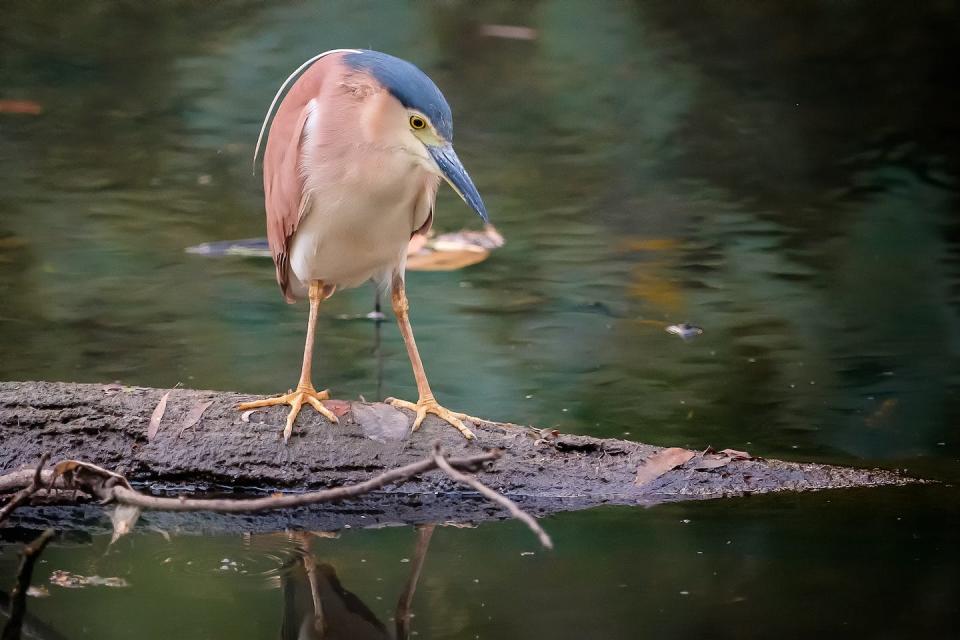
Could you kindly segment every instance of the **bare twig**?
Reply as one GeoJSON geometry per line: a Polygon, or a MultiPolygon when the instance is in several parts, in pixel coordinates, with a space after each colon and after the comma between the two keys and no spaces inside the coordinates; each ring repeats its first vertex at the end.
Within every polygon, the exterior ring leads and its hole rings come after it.
{"type": "MultiPolygon", "coordinates": [[[[212,511],[222,513],[245,513],[305,506],[339,501],[360,496],[387,485],[401,482],[438,467],[435,459],[426,459],[391,470],[357,484],[298,494],[285,494],[253,499],[196,499],[181,497],[169,497],[149,496],[124,486],[112,486],[97,493],[100,498],[147,509],[171,511],[212,511]]],[[[500,457],[503,453],[497,449],[470,457],[445,460],[445,464],[471,469],[500,457]]]]}
{"type": "MultiPolygon", "coordinates": [[[[36,468],[25,468],[0,476],[0,495],[9,494],[30,486],[36,472],[36,468]]],[[[51,469],[44,468],[41,473],[42,489],[34,495],[70,489],[69,485],[51,469]]]]}
{"type": "Polygon", "coordinates": [[[34,494],[45,486],[43,480],[43,467],[49,458],[49,454],[44,452],[35,470],[29,486],[23,489],[13,496],[8,502],[0,511],[0,523],[7,519],[12,512],[18,507],[29,500],[34,494]]]}
{"type": "Polygon", "coordinates": [[[539,525],[534,518],[519,508],[516,503],[488,487],[475,478],[463,474],[454,469],[451,464],[452,460],[446,459],[443,455],[439,443],[434,443],[433,459],[437,466],[453,479],[458,482],[470,486],[490,501],[500,505],[509,511],[511,515],[527,525],[538,537],[542,545],[548,549],[552,549],[553,545],[549,536],[539,525]]]}
{"type": "MultiPolygon", "coordinates": [[[[502,450],[493,450],[465,458],[446,458],[436,442],[432,457],[387,471],[360,483],[322,490],[296,494],[283,494],[251,499],[215,499],[156,496],[148,495],[134,489],[123,476],[95,465],[75,460],[65,460],[55,464],[52,481],[60,482],[70,488],[79,489],[99,499],[105,504],[111,502],[143,509],[184,512],[189,511],[206,511],[222,513],[247,513],[298,507],[335,502],[358,497],[388,485],[403,482],[428,471],[439,469],[455,481],[472,487],[489,500],[507,509],[510,514],[524,522],[539,538],[544,547],[553,548],[549,537],[530,515],[523,511],[512,501],[459,470],[473,470],[502,456],[502,450]]],[[[45,455],[29,487],[17,494],[5,510],[16,501],[20,504],[28,499],[41,486],[42,466],[46,459],[45,455]]],[[[0,476],[0,485],[6,481],[0,476]]]]}
{"type": "MultiPolygon", "coordinates": [[[[36,468],[24,468],[0,476],[0,494],[4,494],[16,491],[29,486],[36,472],[36,468]]],[[[49,485],[53,472],[50,470],[43,470],[41,474],[41,479],[47,487],[49,485]]]]}
{"type": "Polygon", "coordinates": [[[19,640],[21,636],[21,629],[25,613],[25,605],[26,595],[30,585],[34,563],[54,534],[54,529],[46,529],[37,539],[25,546],[22,552],[22,559],[17,576],[17,581],[11,592],[11,599],[9,619],[4,629],[0,640],[19,640]]]}
{"type": "MultiPolygon", "coordinates": [[[[312,505],[354,498],[387,485],[402,482],[422,473],[435,469],[437,464],[431,459],[425,459],[386,472],[356,485],[350,485],[319,491],[295,494],[286,494],[254,499],[195,499],[180,497],[149,496],[131,488],[123,476],[88,463],[71,460],[62,461],[55,466],[56,470],[65,469],[62,473],[48,470],[41,473],[46,486],[54,486],[59,489],[81,489],[99,499],[154,510],[187,511],[209,511],[230,513],[253,512],[312,505]]],[[[449,463],[458,468],[469,470],[502,457],[502,451],[494,450],[470,457],[451,459],[449,463]]],[[[11,490],[25,486],[38,470],[23,470],[0,476],[0,490],[11,490]]]]}

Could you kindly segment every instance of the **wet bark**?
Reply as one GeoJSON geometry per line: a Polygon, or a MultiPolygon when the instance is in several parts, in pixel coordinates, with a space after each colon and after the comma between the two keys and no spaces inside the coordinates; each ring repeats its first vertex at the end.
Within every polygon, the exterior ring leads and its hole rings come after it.
{"type": "MultiPolygon", "coordinates": [[[[118,472],[154,491],[182,493],[251,493],[313,489],[359,482],[386,470],[431,456],[433,442],[439,440],[449,456],[462,456],[490,447],[504,448],[506,454],[478,477],[536,515],[603,504],[652,504],[681,500],[715,498],[788,490],[796,491],[903,484],[913,481],[891,472],[772,460],[734,460],[707,469],[695,459],[637,486],[638,470],[662,448],[636,442],[554,433],[515,425],[495,423],[467,424],[478,437],[469,443],[456,430],[430,416],[418,433],[409,433],[412,415],[381,403],[337,402],[331,405],[340,416],[340,424],[331,425],[308,406],[301,413],[288,444],[281,437],[287,407],[273,407],[242,415],[235,405],[255,397],[238,393],[172,389],[156,435],[148,440],[151,415],[167,390],[106,385],[33,382],[0,382],[0,476],[34,465],[47,452],[52,462],[68,458],[84,460],[118,472]],[[209,403],[194,425],[184,428],[209,403]]],[[[441,473],[428,473],[402,484],[347,503],[290,511],[238,516],[209,514],[149,514],[152,524],[190,530],[265,530],[292,526],[327,529],[391,522],[421,522],[499,518],[507,516],[478,496],[468,494],[441,473]]],[[[75,507],[34,507],[18,511],[20,521],[37,527],[84,522],[87,528],[110,527],[98,514],[101,507],[90,505],[75,507]]]]}

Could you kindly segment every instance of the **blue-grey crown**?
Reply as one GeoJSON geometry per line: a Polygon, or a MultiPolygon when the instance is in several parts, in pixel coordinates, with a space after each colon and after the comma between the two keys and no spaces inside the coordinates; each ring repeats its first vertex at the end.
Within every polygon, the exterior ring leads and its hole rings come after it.
{"type": "Polygon", "coordinates": [[[452,116],[450,108],[442,93],[430,78],[416,66],[402,59],[380,52],[369,50],[364,50],[348,54],[343,58],[352,68],[369,72],[405,107],[418,110],[428,117],[438,132],[447,140],[452,142],[453,138],[452,116]]]}

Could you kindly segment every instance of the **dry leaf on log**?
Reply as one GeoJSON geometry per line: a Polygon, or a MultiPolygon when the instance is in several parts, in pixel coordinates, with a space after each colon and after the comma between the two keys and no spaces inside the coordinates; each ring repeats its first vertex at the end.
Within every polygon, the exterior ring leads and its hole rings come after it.
{"type": "Polygon", "coordinates": [[[339,419],[350,412],[351,407],[351,403],[345,400],[333,399],[323,401],[323,405],[330,409],[339,419]]]}
{"type": "Polygon", "coordinates": [[[186,429],[193,427],[199,422],[203,414],[213,403],[211,400],[207,402],[201,402],[195,405],[184,419],[180,430],[178,434],[178,438],[181,437],[186,429]]]}
{"type": "Polygon", "coordinates": [[[675,468],[684,464],[696,455],[694,451],[676,447],[662,450],[646,459],[638,471],[634,482],[638,486],[642,486],[660,477],[675,468]]]}
{"type": "Polygon", "coordinates": [[[169,391],[163,395],[152,413],[149,423],[147,435],[148,441],[152,441],[159,429],[159,427],[166,409],[167,403],[171,392],[169,391]]]}
{"type": "Polygon", "coordinates": [[[722,467],[733,461],[754,459],[749,453],[732,449],[725,449],[718,452],[711,448],[708,448],[700,454],[694,464],[694,469],[699,470],[709,470],[722,467]]]}
{"type": "Polygon", "coordinates": [[[694,469],[700,471],[710,470],[724,466],[729,463],[732,459],[727,457],[713,454],[700,457],[694,464],[694,469]]]}
{"type": "Polygon", "coordinates": [[[731,449],[727,448],[720,451],[720,453],[728,456],[735,460],[752,460],[757,459],[747,452],[731,449]]]}

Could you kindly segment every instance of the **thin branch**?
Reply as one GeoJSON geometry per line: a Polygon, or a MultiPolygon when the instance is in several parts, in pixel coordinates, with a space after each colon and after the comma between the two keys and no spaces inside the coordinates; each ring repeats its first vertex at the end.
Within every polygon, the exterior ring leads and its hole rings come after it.
{"type": "Polygon", "coordinates": [[[44,453],[41,458],[34,472],[30,485],[25,488],[14,495],[0,511],[0,523],[7,519],[12,512],[18,507],[29,500],[34,494],[45,486],[42,478],[43,468],[49,458],[49,453],[44,453]]]}
{"type": "Polygon", "coordinates": [[[25,546],[21,553],[22,559],[17,576],[17,581],[11,592],[11,599],[9,618],[0,639],[5,640],[20,640],[21,632],[26,606],[26,595],[31,582],[34,563],[55,533],[53,529],[46,529],[37,539],[25,546]]]}
{"type": "MultiPolygon", "coordinates": [[[[36,468],[27,468],[0,475],[0,495],[5,495],[26,487],[30,486],[36,472],[36,468]]],[[[52,469],[44,468],[41,473],[42,490],[36,493],[63,491],[72,489],[70,485],[52,469]]]]}
{"type": "MultiPolygon", "coordinates": [[[[114,486],[97,493],[100,498],[147,509],[171,511],[210,511],[222,513],[245,513],[305,506],[323,503],[335,502],[360,496],[390,484],[396,484],[438,467],[436,458],[423,460],[390,470],[360,483],[323,490],[298,494],[285,494],[253,499],[199,499],[180,497],[169,497],[149,496],[122,486],[114,486]]],[[[499,449],[468,457],[449,460],[449,465],[461,468],[472,469],[483,463],[498,459],[503,454],[499,449]]]]}
{"type": "MultiPolygon", "coordinates": [[[[0,494],[4,494],[19,490],[29,486],[35,474],[35,468],[24,468],[0,476],[0,494]]],[[[44,470],[41,475],[44,484],[48,485],[53,472],[50,470],[44,470]]]]}
{"type": "MultiPolygon", "coordinates": [[[[469,457],[448,459],[443,454],[439,444],[435,442],[432,457],[390,470],[357,484],[298,494],[284,494],[252,499],[214,499],[156,496],[147,495],[132,488],[123,476],[97,466],[77,460],[62,461],[55,466],[56,481],[62,481],[69,487],[82,490],[100,499],[104,504],[112,502],[144,509],[181,512],[192,511],[207,511],[221,513],[247,513],[299,507],[340,501],[358,497],[388,485],[400,483],[420,474],[437,469],[442,471],[455,481],[470,486],[486,498],[508,510],[510,514],[525,523],[537,536],[545,548],[552,548],[552,541],[532,516],[523,511],[512,501],[486,486],[478,480],[457,470],[475,470],[483,464],[501,458],[503,450],[493,450],[469,457]]],[[[31,486],[17,494],[5,508],[7,513],[26,500],[41,487],[42,466],[46,459],[36,468],[31,486]]]]}
{"type": "Polygon", "coordinates": [[[548,549],[552,549],[553,545],[549,536],[540,526],[532,516],[520,509],[518,505],[508,498],[488,487],[475,478],[461,473],[453,468],[452,460],[448,460],[443,456],[439,443],[434,443],[433,459],[437,466],[449,476],[456,481],[471,487],[489,500],[500,505],[509,511],[511,515],[527,525],[538,537],[542,545],[548,549]]]}

